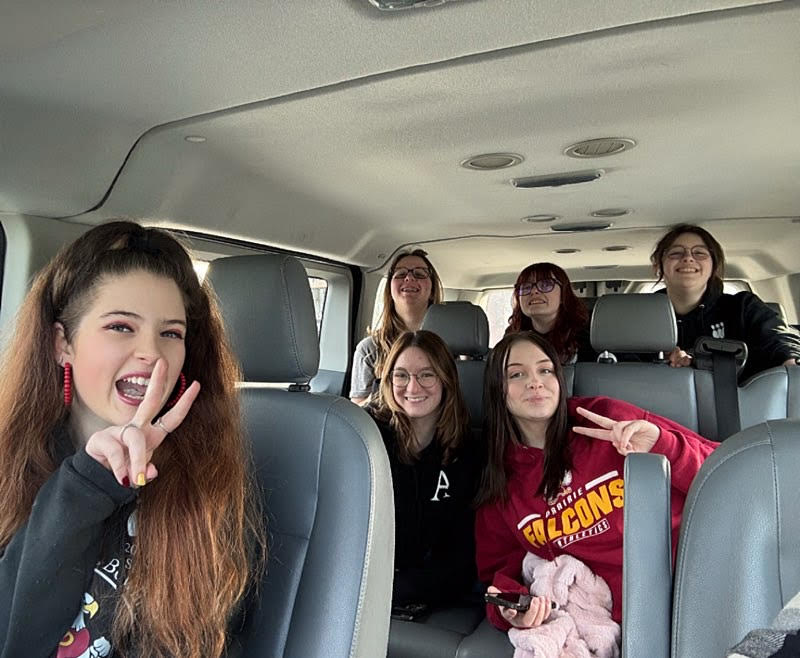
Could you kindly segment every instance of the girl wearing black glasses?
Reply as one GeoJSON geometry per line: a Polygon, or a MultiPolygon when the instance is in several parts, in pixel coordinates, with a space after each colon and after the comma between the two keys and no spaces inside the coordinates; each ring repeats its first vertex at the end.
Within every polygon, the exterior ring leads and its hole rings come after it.
{"type": "Polygon", "coordinates": [[[555,347],[562,364],[595,360],[596,354],[591,347],[589,332],[589,314],[587,308],[574,293],[566,272],[556,264],[543,262],[531,264],[520,272],[515,283],[512,311],[505,334],[531,330],[547,340],[555,347]]]}
{"type": "Polygon", "coordinates": [[[763,370],[780,365],[794,366],[800,354],[800,338],[793,334],[778,315],[753,293],[743,292],[733,295],[723,293],[725,257],[721,246],[708,231],[695,225],[681,224],[674,227],[661,238],[650,257],[659,281],[663,280],[676,314],[678,329],[678,346],[668,355],[672,367],[690,366],[692,362],[692,350],[698,338],[706,336],[744,341],[748,348],[748,358],[740,376],[740,382],[763,370]]]}
{"type": "Polygon", "coordinates": [[[357,345],[353,361],[350,396],[353,403],[362,404],[377,393],[377,380],[385,359],[394,342],[402,332],[419,330],[429,305],[442,301],[442,286],[437,272],[422,249],[397,253],[390,266],[383,297],[383,310],[377,327],[357,345]]]}
{"type": "Polygon", "coordinates": [[[468,412],[461,395],[454,359],[442,339],[432,332],[422,330],[402,334],[395,343],[384,362],[377,405],[370,408],[383,437],[390,460],[394,492],[396,530],[393,605],[417,611],[420,606],[442,604],[453,601],[468,593],[475,579],[472,500],[477,490],[478,467],[469,438],[468,412]]]}

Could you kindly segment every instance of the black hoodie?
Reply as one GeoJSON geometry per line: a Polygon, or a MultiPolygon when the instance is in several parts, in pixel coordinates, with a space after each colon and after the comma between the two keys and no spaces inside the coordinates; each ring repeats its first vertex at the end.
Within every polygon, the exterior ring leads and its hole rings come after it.
{"type": "Polygon", "coordinates": [[[441,449],[435,438],[412,465],[403,463],[396,457],[394,432],[388,424],[378,422],[390,460],[393,484],[396,528],[393,604],[424,603],[435,605],[456,601],[468,593],[476,580],[474,541],[474,515],[472,504],[478,483],[479,471],[472,443],[466,439],[448,465],[443,465],[441,449]]]}
{"type": "Polygon", "coordinates": [[[739,377],[741,383],[753,375],[769,368],[779,366],[788,359],[800,357],[800,337],[784,324],[780,317],[752,292],[741,292],[734,295],[721,293],[708,287],[696,308],[684,315],[676,315],[678,331],[678,346],[691,354],[698,337],[707,336],[744,341],[748,348],[748,359],[739,377]]]}

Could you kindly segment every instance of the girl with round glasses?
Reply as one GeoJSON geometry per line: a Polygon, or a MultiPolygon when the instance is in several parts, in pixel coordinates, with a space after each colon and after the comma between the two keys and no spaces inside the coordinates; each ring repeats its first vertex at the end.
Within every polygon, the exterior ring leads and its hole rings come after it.
{"type": "Polygon", "coordinates": [[[475,579],[472,500],[476,490],[477,466],[469,434],[468,412],[462,398],[454,359],[444,342],[434,333],[423,330],[401,334],[384,361],[377,404],[369,408],[382,434],[390,460],[394,492],[396,528],[393,606],[442,604],[453,601],[468,593],[475,579]]]}
{"type": "Polygon", "coordinates": [[[437,272],[422,249],[398,253],[391,263],[383,296],[383,308],[377,327],[358,343],[354,354],[350,393],[351,400],[361,405],[371,397],[377,395],[377,380],[386,356],[397,337],[405,331],[416,331],[421,327],[426,311],[431,304],[442,302],[442,286],[437,272]]]}
{"type": "Polygon", "coordinates": [[[669,230],[658,242],[651,256],[651,261],[659,281],[663,279],[666,291],[675,310],[678,329],[678,345],[669,355],[670,366],[679,367],[691,365],[693,348],[698,338],[706,336],[744,341],[748,348],[748,358],[740,376],[741,381],[762,370],[781,365],[794,366],[800,354],[800,340],[783,322],[780,317],[754,294],[746,291],[734,295],[723,293],[725,259],[722,247],[709,232],[697,225],[681,224],[669,230]]]}
{"type": "Polygon", "coordinates": [[[552,343],[560,356],[561,363],[566,364],[578,361],[593,361],[597,355],[591,347],[589,333],[589,314],[587,308],[574,293],[566,272],[555,264],[542,262],[530,265],[521,271],[514,286],[514,296],[512,300],[512,311],[506,333],[532,330],[552,343]]]}

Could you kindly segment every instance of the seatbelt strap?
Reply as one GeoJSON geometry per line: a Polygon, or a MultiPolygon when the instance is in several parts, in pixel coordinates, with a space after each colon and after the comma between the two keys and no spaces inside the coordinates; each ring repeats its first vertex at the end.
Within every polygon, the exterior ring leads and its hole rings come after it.
{"type": "Polygon", "coordinates": [[[715,408],[717,420],[718,438],[722,441],[740,431],[740,421],[737,376],[737,370],[735,354],[730,352],[712,351],[713,373],[715,396],[715,408]]]}

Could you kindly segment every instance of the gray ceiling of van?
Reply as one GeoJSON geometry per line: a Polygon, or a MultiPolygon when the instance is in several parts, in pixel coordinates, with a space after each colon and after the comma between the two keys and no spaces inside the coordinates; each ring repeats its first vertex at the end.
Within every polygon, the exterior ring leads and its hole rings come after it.
{"type": "Polygon", "coordinates": [[[34,0],[0,5],[0,211],[95,222],[121,215],[289,248],[371,268],[380,267],[401,244],[427,244],[450,287],[477,287],[507,284],[508,275],[533,260],[556,259],[573,272],[586,265],[617,265],[616,276],[642,276],[650,248],[664,226],[680,221],[701,221],[722,240],[743,276],[766,276],[795,271],[800,208],[800,2],[573,0],[466,0],[428,9],[384,14],[362,0],[279,2],[34,0]],[[562,153],[573,142],[596,137],[631,137],[637,147],[616,156],[576,161],[562,153]],[[599,181],[558,188],[514,189],[509,178],[602,169],[599,181]],[[592,210],[632,208],[603,233],[555,234],[550,225],[590,221],[592,210]],[[521,165],[495,171],[472,171],[459,166],[466,157],[500,151],[522,155],[521,165]],[[553,223],[523,223],[523,216],[558,215],[553,223]],[[579,256],[555,256],[554,250],[570,246],[582,249],[579,256]],[[633,247],[625,252],[604,252],[601,248],[621,244],[633,247]]]}

